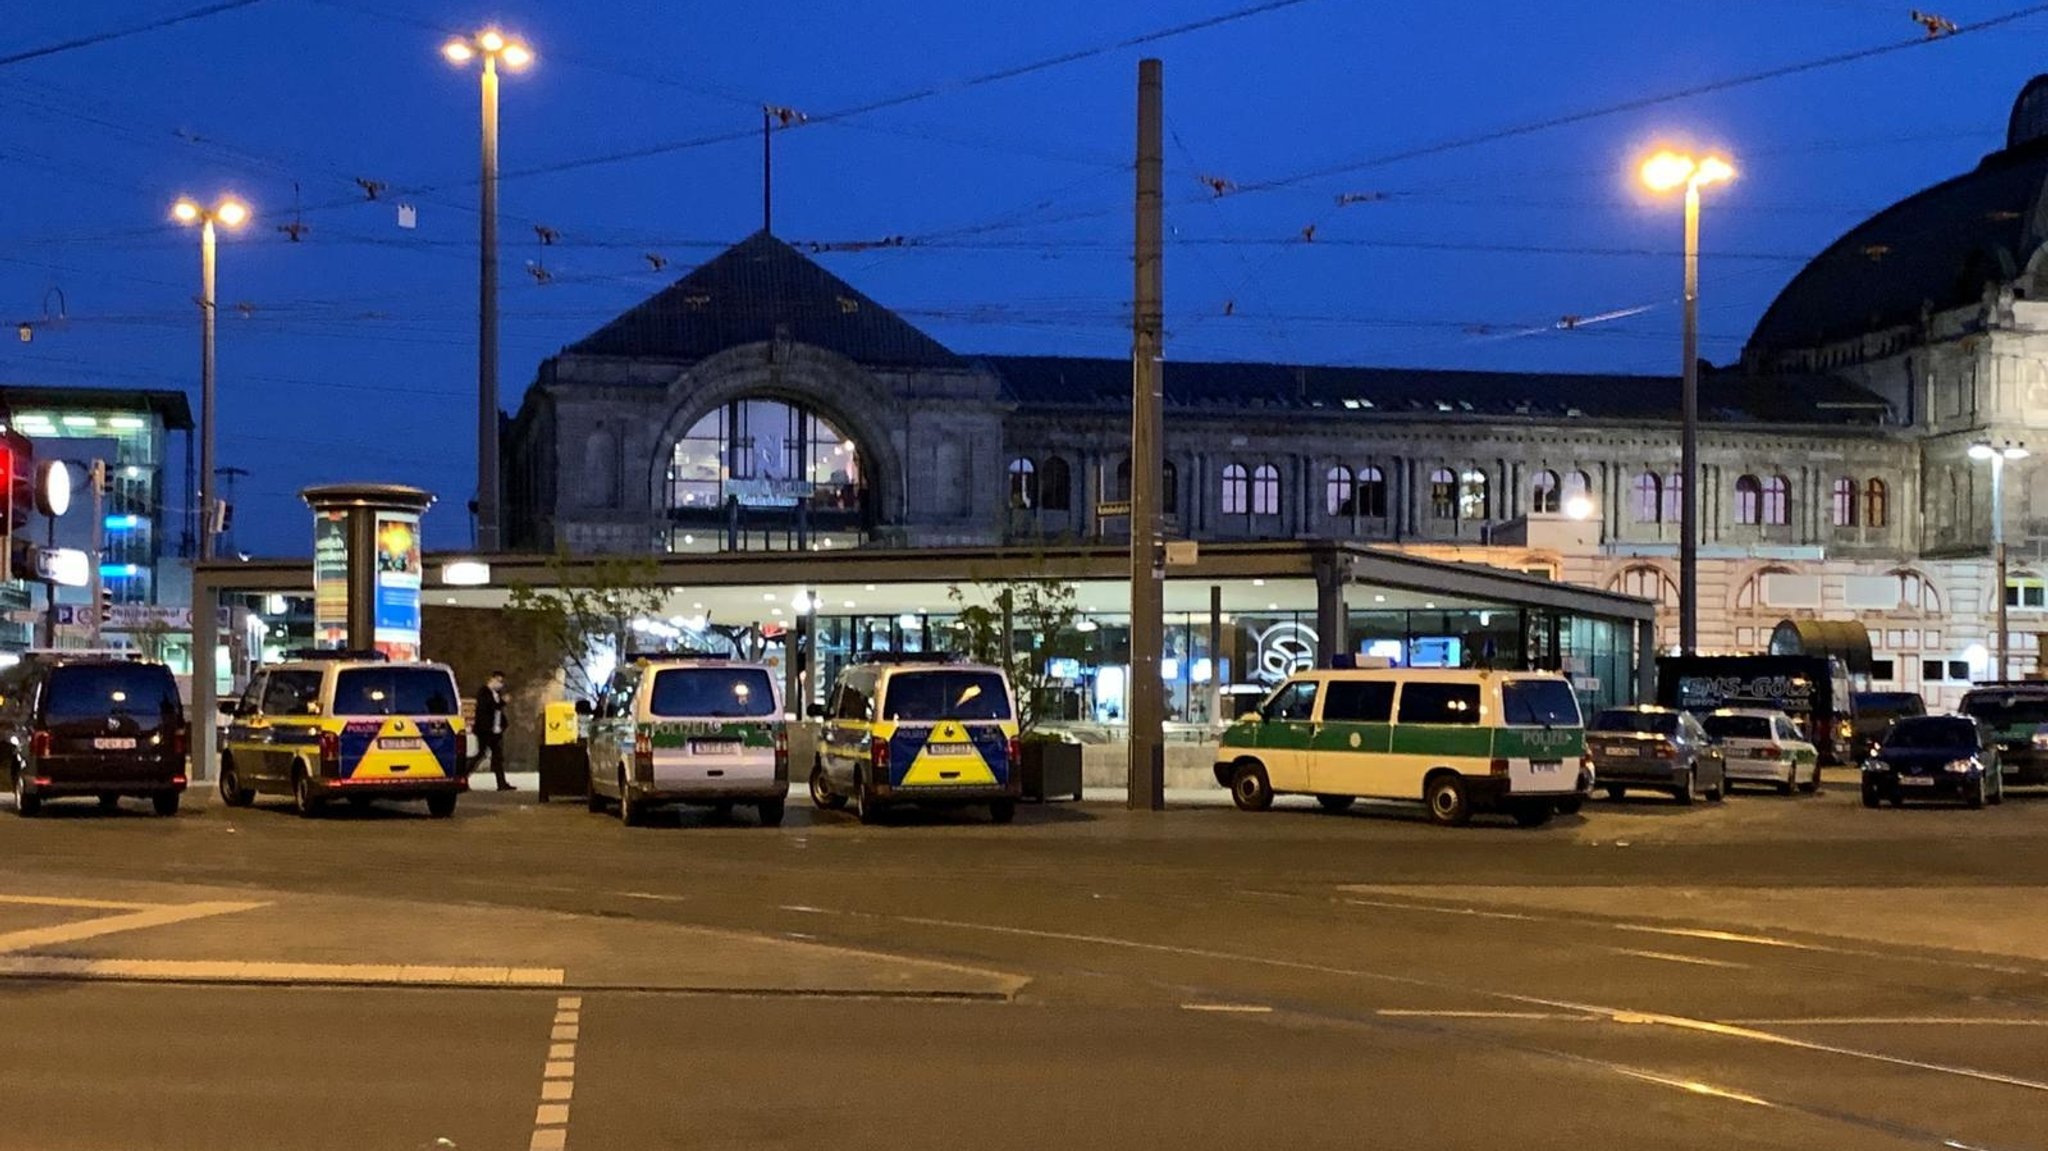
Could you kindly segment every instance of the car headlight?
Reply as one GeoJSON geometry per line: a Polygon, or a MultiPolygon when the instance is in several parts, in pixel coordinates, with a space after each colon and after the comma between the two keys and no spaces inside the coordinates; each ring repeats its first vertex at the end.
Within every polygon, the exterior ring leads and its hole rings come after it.
{"type": "Polygon", "coordinates": [[[1862,765],[1862,770],[1869,772],[1881,772],[1889,770],[1888,765],[1880,759],[1874,758],[1866,760],[1862,765]]]}
{"type": "Polygon", "coordinates": [[[1974,758],[1953,760],[1945,765],[1945,771],[1953,773],[1966,773],[1978,770],[1981,766],[1978,760],[1974,758]]]}
{"type": "Polygon", "coordinates": [[[2048,731],[2036,730],[2031,737],[2032,746],[2037,750],[2048,750],[2048,731]]]}

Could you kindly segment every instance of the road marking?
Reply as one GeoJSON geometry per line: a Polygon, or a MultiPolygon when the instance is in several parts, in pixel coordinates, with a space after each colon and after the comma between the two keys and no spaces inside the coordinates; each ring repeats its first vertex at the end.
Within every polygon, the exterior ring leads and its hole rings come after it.
{"type": "Polygon", "coordinates": [[[561,996],[556,999],[547,1060],[544,1064],[537,1108],[528,1151],[564,1151],[574,1083],[574,1063],[582,1000],[581,996],[561,996]]]}
{"type": "Polygon", "coordinates": [[[1624,948],[1606,948],[1612,953],[1642,958],[1701,966],[1749,970],[1751,965],[1742,963],[1667,952],[1624,948]]]}
{"type": "Polygon", "coordinates": [[[1181,1003],[1180,1009],[1188,1011],[1217,1013],[1270,1014],[1273,1010],[1272,1006],[1248,1004],[1196,1003],[1181,1003]]]}
{"type": "Polygon", "coordinates": [[[1697,1081],[1679,1079],[1619,1066],[1612,1066],[1612,1070],[1621,1075],[1641,1081],[1676,1088],[1693,1094],[1723,1099],[1766,1108],[1776,1108],[1776,1104],[1755,1096],[1697,1081]]]}
{"type": "Polygon", "coordinates": [[[9,904],[95,910],[130,911],[145,909],[153,905],[143,903],[108,901],[104,900],[0,894],[0,904],[9,904]]]}
{"type": "Polygon", "coordinates": [[[349,964],[250,961],[92,959],[55,956],[0,954],[0,976],[146,982],[302,984],[502,987],[550,987],[562,985],[566,975],[562,969],[349,964]]]}
{"type": "Polygon", "coordinates": [[[688,902],[689,896],[632,891],[619,893],[623,897],[643,900],[669,902],[688,902]]]}
{"type": "Polygon", "coordinates": [[[1549,1012],[1457,1010],[1380,1009],[1374,1013],[1382,1017],[1493,1020],[1561,1021],[1585,1022],[1596,1018],[1587,1015],[1549,1012]]]}
{"type": "Polygon", "coordinates": [[[2048,1019],[2036,1018],[1928,1017],[1817,1017],[1811,1018],[1743,1019],[1720,1021],[1734,1026],[1912,1026],[1917,1025],[1948,1026],[2043,1027],[2048,1027],[2048,1019]]]}
{"type": "MultiPolygon", "coordinates": [[[[197,919],[256,909],[268,905],[260,902],[203,902],[181,905],[150,906],[123,914],[0,934],[0,954],[81,941],[109,934],[165,926],[197,919]]],[[[77,904],[43,904],[51,906],[73,906],[77,904]]]]}
{"type": "Polygon", "coordinates": [[[778,910],[809,914],[831,914],[831,912],[820,908],[804,905],[779,905],[778,910]]]}

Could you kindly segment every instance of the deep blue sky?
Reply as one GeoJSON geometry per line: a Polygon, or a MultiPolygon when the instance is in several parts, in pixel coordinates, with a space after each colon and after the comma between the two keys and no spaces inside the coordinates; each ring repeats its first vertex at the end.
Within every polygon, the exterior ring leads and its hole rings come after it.
{"type": "MultiPolygon", "coordinates": [[[[1632,191],[1633,161],[1667,137],[1727,146],[1743,178],[1711,194],[1704,237],[1703,353],[1725,363],[1797,265],[1872,210],[1968,167],[1999,144],[2011,99],[2037,68],[2048,16],[1881,57],[1513,139],[1207,202],[1200,176],[1248,184],[1916,35],[1903,0],[1450,0],[1432,5],[1314,0],[1240,22],[778,136],[776,233],[796,242],[921,237],[919,247],[821,256],[827,266],[959,351],[1126,355],[1135,59],[1153,53],[1167,61],[1168,356],[1540,370],[1675,371],[1678,214],[1632,191]],[[1641,315],[1574,332],[1514,333],[1555,319],[1649,306],[1641,315]],[[1483,249],[1506,245],[1581,250],[1556,255],[1483,249]],[[1338,208],[1343,192],[1387,197],[1338,208]]],[[[257,208],[255,225],[222,244],[220,463],[249,468],[238,511],[240,545],[266,554],[308,551],[299,486],[347,478],[412,482],[442,493],[428,541],[458,547],[473,473],[476,77],[440,60],[433,26],[500,24],[534,43],[539,65],[504,82],[504,162],[507,172],[755,126],[763,100],[819,114],[1232,10],[1246,0],[1046,0],[1030,5],[804,0],[758,5],[650,0],[536,0],[471,8],[456,0],[264,0],[249,9],[1,69],[0,321],[36,317],[49,287],[62,287],[73,321],[26,344],[0,343],[0,382],[187,387],[196,396],[196,239],[166,219],[176,194],[236,190],[257,208]],[[278,232],[297,199],[311,229],[297,245],[278,232]],[[385,200],[361,203],[354,177],[388,183],[385,200]],[[396,227],[396,199],[418,203],[419,228],[396,227]]],[[[759,226],[759,143],[752,139],[505,181],[503,390],[510,411],[540,360],[759,226]],[[543,251],[534,222],[564,237],[543,251]]],[[[198,0],[77,0],[10,11],[0,54],[191,9],[198,0]]],[[[1929,0],[1959,24],[2018,9],[2015,0],[1929,0]]]]}

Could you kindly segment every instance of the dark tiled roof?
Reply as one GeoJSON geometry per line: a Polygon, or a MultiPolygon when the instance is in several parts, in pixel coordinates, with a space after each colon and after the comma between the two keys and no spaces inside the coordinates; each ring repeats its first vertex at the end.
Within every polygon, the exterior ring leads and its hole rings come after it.
{"type": "Polygon", "coordinates": [[[1987,283],[2015,279],[2043,242],[2043,223],[2036,210],[2048,178],[2048,141],[2036,141],[1987,156],[1974,171],[1910,196],[1855,227],[1818,255],[1788,283],[1755,327],[1747,352],[1752,359],[1776,352],[1803,349],[1919,321],[1924,309],[1943,310],[1980,301],[1987,283]]]}
{"type": "Polygon", "coordinates": [[[566,353],[695,361],[734,347],[783,337],[840,354],[857,362],[874,366],[953,367],[961,363],[948,349],[764,230],[725,251],[569,348],[566,353]]]}
{"type": "MultiPolygon", "coordinates": [[[[1676,420],[1681,387],[1677,377],[1460,371],[1284,365],[1241,362],[1168,361],[1165,365],[1164,388],[1167,406],[1189,409],[1292,410],[1320,408],[1368,414],[1633,420],[1676,420]]],[[[1888,408],[1880,397],[1853,383],[1823,375],[1757,375],[1713,371],[1701,379],[1701,418],[1720,423],[1876,424],[1884,421],[1888,408]]],[[[1129,360],[1038,356],[988,356],[981,359],[1002,379],[1012,399],[1023,407],[1117,407],[1130,403],[1131,371],[1129,360]]]]}

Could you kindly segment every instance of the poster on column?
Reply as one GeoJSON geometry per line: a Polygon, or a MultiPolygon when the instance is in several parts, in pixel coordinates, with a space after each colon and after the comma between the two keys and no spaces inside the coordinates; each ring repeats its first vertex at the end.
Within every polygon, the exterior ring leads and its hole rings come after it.
{"type": "Polygon", "coordinates": [[[374,522],[375,574],[374,646],[390,660],[413,660],[419,658],[423,567],[419,535],[419,516],[409,513],[378,511],[374,522]]]}
{"type": "Polygon", "coordinates": [[[347,646],[348,582],[347,525],[346,512],[329,511],[316,513],[314,552],[315,609],[314,646],[325,649],[341,649],[347,646]]]}

